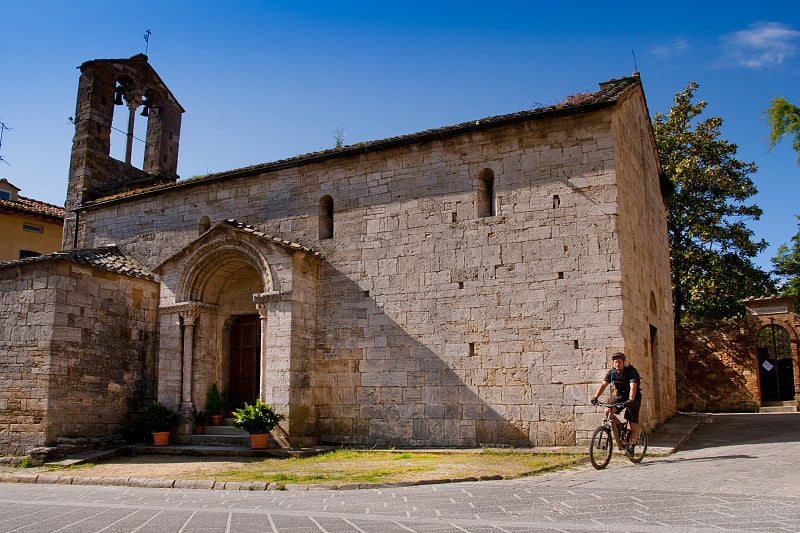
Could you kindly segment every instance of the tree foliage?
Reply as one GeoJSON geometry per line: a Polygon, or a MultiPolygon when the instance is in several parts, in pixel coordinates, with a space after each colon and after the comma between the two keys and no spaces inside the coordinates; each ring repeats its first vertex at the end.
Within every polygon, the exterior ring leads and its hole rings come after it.
{"type": "Polygon", "coordinates": [[[786,135],[794,135],[792,147],[798,154],[798,165],[800,165],[800,107],[790,103],[784,97],[776,97],[771,100],[771,106],[764,112],[770,129],[769,140],[769,149],[772,150],[779,141],[786,135]]]}
{"type": "Polygon", "coordinates": [[[766,241],[753,239],[753,233],[745,224],[748,219],[757,220],[763,212],[757,205],[744,203],[758,191],[748,175],[757,171],[756,165],[736,159],[737,146],[719,137],[723,120],[719,117],[699,118],[707,104],[702,101],[694,102],[694,93],[700,85],[691,81],[684,90],[675,95],[674,103],[668,114],[657,113],[653,121],[654,132],[664,175],[668,220],[675,322],[715,320],[742,315],[744,311],[741,299],[766,294],[774,288],[769,274],[754,265],[753,258],[767,246],[766,241]]]}
{"type": "MultiPolygon", "coordinates": [[[[771,260],[776,274],[785,278],[780,288],[781,292],[785,295],[800,296],[800,224],[798,224],[798,232],[792,237],[790,245],[785,244],[781,244],[777,251],[777,255],[771,260]]],[[[796,216],[799,221],[800,216],[796,216]]]]}

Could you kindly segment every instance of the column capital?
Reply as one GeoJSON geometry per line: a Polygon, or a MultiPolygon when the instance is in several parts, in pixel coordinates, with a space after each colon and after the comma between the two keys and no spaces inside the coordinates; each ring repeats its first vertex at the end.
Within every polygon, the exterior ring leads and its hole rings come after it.
{"type": "Polygon", "coordinates": [[[218,306],[199,302],[187,301],[189,302],[180,302],[170,306],[159,307],[159,312],[178,314],[183,322],[183,325],[193,325],[198,317],[204,313],[217,311],[218,306]]]}
{"type": "Polygon", "coordinates": [[[291,295],[291,291],[283,292],[273,291],[275,292],[259,293],[253,294],[253,300],[257,307],[264,305],[266,305],[271,302],[280,301],[285,301],[290,299],[291,295]]]}

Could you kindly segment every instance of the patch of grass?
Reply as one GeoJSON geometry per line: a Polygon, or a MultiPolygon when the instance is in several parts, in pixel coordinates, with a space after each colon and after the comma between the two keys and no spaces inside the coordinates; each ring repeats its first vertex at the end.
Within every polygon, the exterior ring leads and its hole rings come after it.
{"type": "Polygon", "coordinates": [[[229,468],[212,472],[201,469],[181,475],[185,479],[209,478],[218,481],[262,482],[284,484],[310,484],[377,483],[439,479],[460,479],[490,476],[515,477],[530,475],[539,471],[572,466],[583,460],[584,456],[580,454],[541,454],[494,451],[443,453],[340,450],[312,457],[304,458],[254,460],[237,468],[229,468]]]}

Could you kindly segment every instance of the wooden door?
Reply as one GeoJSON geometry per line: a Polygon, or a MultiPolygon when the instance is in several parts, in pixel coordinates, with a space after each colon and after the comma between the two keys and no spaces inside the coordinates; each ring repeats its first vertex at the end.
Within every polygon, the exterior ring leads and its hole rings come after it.
{"type": "Polygon", "coordinates": [[[230,380],[228,388],[228,400],[233,407],[239,407],[246,402],[252,404],[258,396],[260,372],[260,346],[261,342],[260,319],[258,315],[244,315],[234,317],[231,327],[230,336],[230,380]]]}

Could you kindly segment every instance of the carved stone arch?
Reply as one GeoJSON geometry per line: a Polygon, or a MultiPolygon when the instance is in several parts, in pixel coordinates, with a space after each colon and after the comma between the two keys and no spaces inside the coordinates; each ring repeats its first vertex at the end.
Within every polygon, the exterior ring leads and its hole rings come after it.
{"type": "Polygon", "coordinates": [[[209,293],[211,280],[246,267],[253,268],[259,275],[265,292],[271,292],[279,290],[277,279],[273,274],[271,266],[259,249],[242,240],[231,242],[226,239],[212,239],[196,249],[187,259],[185,263],[186,267],[180,275],[176,288],[176,296],[178,301],[213,301],[209,293]]]}

